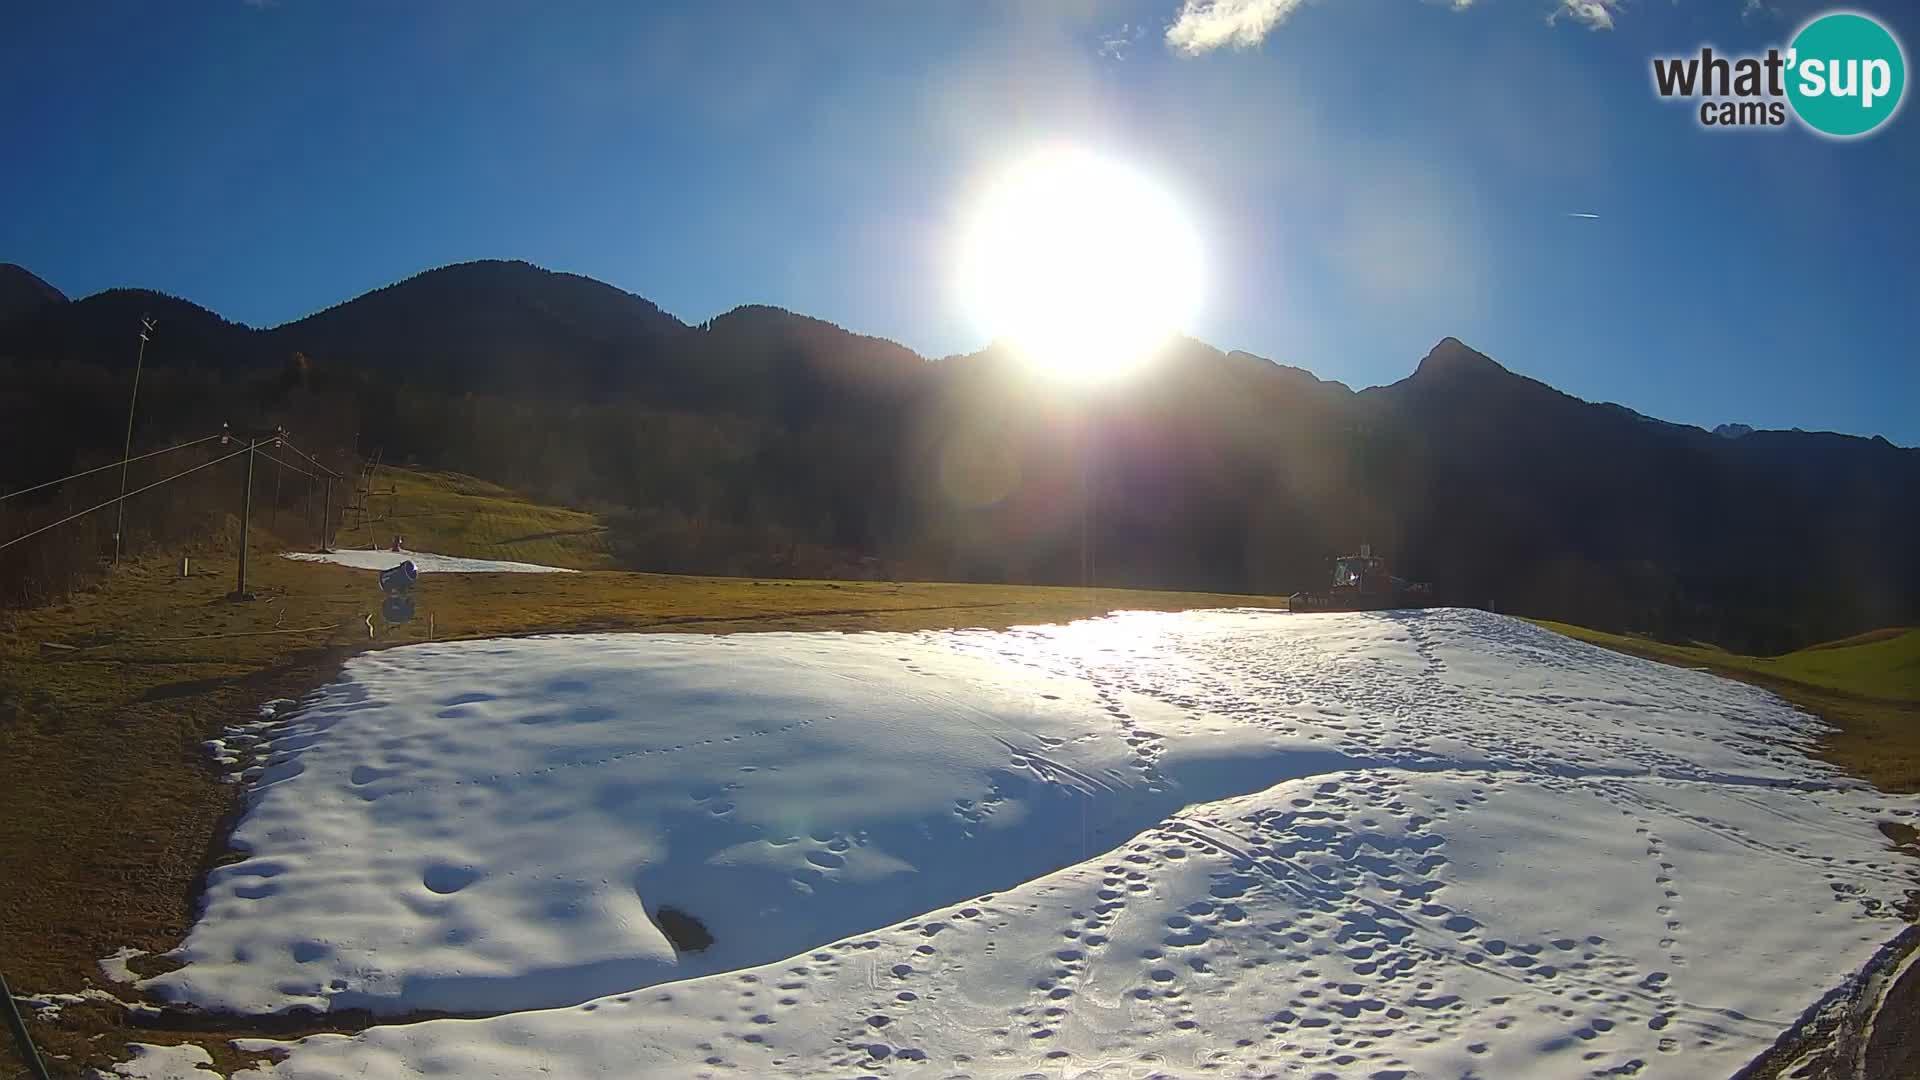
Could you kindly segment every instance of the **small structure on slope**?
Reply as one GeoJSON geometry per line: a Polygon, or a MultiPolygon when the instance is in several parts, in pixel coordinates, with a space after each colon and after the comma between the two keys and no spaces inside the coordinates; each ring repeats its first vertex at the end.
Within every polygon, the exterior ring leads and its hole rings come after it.
{"type": "Polygon", "coordinates": [[[1423,582],[1411,582],[1393,575],[1386,559],[1373,553],[1369,544],[1362,544],[1358,554],[1342,556],[1335,560],[1331,588],[1326,592],[1297,592],[1289,598],[1290,611],[1300,612],[1378,610],[1433,607],[1435,602],[1431,585],[1423,582]]]}

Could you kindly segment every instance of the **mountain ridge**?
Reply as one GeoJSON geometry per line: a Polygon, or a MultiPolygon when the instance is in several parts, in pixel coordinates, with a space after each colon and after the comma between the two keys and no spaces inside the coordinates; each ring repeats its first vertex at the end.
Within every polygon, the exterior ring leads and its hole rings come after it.
{"type": "MultiPolygon", "coordinates": [[[[344,339],[328,332],[341,313],[389,303],[423,287],[455,287],[498,296],[506,285],[521,286],[502,275],[516,274],[585,289],[625,309],[620,315],[640,319],[649,335],[662,337],[695,332],[747,318],[786,317],[814,329],[834,333],[933,364],[994,354],[1000,347],[992,343],[975,351],[942,358],[929,357],[895,340],[861,333],[828,320],[771,304],[745,302],[702,322],[687,323],[643,296],[586,275],[550,269],[521,259],[477,259],[434,267],[337,302],[300,317],[268,327],[250,327],[181,297],[150,289],[114,288],[71,300],[24,268],[12,263],[0,264],[0,349],[11,340],[6,323],[24,311],[8,309],[7,300],[17,281],[35,283],[63,303],[85,305],[88,319],[104,316],[102,297],[149,297],[147,305],[172,315],[171,323],[211,321],[253,336],[262,362],[278,362],[285,357],[267,353],[274,348],[285,354],[359,348],[378,358],[393,352],[391,348],[371,349],[348,334],[344,339]],[[182,321],[181,312],[189,308],[194,317],[182,321]]],[[[1510,368],[1449,334],[1436,343],[1403,380],[1356,389],[1303,367],[1241,349],[1226,350],[1205,346],[1225,357],[1256,360],[1332,395],[1368,395],[1425,375],[1429,381],[1443,377],[1512,375],[1591,406],[1618,410],[1647,421],[1735,439],[1754,432],[1787,431],[1880,441],[1906,450],[1877,433],[1813,432],[1722,424],[1712,429],[1651,416],[1617,403],[1582,399],[1510,368]]],[[[235,343],[211,351],[217,354],[250,349],[235,343]]],[[[160,362],[166,362],[162,334],[154,335],[160,362]]],[[[616,339],[602,344],[634,346],[635,342],[616,339]]],[[[113,304],[127,311],[138,304],[113,304]]]]}
{"type": "Polygon", "coordinates": [[[17,314],[29,312],[46,305],[66,302],[68,298],[59,290],[24,267],[13,263],[0,263],[0,323],[17,314]]]}
{"type": "Polygon", "coordinates": [[[145,360],[156,393],[183,372],[170,410],[255,422],[297,405],[384,459],[463,471],[567,505],[608,507],[623,565],[686,572],[1099,584],[1272,594],[1325,586],[1327,560],[1367,542],[1450,601],[1589,625],[1719,641],[1747,652],[1779,651],[1880,626],[1920,622],[1920,567],[1903,546],[1920,528],[1920,450],[1841,433],[1755,431],[1735,439],[1577,398],[1447,337],[1402,380],[1357,391],[1301,368],[1176,337],[1130,379],[1076,389],[1040,377],[1002,345],[932,361],[899,344],[770,305],[745,305],[692,325],[613,285],[516,262],[486,261],[431,270],[280,326],[256,331],[164,294],[115,289],[0,321],[0,359],[16,386],[88,385],[87,422],[58,425],[21,389],[0,424],[0,461],[37,470],[0,484],[58,475],[52,447],[91,437],[116,453],[138,317],[160,319],[145,360]]]}

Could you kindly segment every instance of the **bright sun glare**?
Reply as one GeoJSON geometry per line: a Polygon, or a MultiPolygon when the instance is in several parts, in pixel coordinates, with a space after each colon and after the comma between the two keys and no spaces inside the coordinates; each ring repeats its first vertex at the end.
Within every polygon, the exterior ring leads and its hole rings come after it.
{"type": "Polygon", "coordinates": [[[1199,307],[1204,282],[1199,236],[1174,198],[1148,177],[1127,165],[1080,150],[1054,150],[1022,161],[992,183],[976,207],[962,239],[958,276],[962,300],[979,329],[1011,344],[1041,371],[1078,379],[1104,378],[1133,367],[1169,336],[1184,329],[1199,307]]]}

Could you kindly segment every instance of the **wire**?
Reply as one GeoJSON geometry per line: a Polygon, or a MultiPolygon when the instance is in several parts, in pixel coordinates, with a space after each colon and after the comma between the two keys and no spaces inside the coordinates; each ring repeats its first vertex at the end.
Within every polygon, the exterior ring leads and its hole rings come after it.
{"type": "Polygon", "coordinates": [[[345,479],[341,475],[328,468],[311,455],[306,453],[283,438],[281,444],[313,465],[317,469],[328,476],[337,479],[345,479]]]}
{"type": "MultiPolygon", "coordinates": [[[[73,474],[16,491],[0,494],[0,500],[8,499],[113,468],[122,465],[122,461],[117,460],[96,468],[73,474]]],[[[124,459],[126,462],[139,461],[173,451],[198,445],[221,437],[219,434],[206,437],[163,449],[124,459]]]]}
{"type": "Polygon", "coordinates": [[[318,461],[297,447],[293,445],[289,439],[283,437],[280,444],[297,455],[318,467],[323,468],[318,461]]]}
{"type": "Polygon", "coordinates": [[[124,498],[143,492],[246,453],[257,448],[250,446],[182,471],[160,480],[61,519],[0,544],[1,550],[96,511],[112,505],[124,498]]]}
{"type": "Polygon", "coordinates": [[[285,463],[280,461],[264,451],[257,451],[261,457],[285,469],[310,478],[314,478],[314,474],[308,471],[285,463]]]}

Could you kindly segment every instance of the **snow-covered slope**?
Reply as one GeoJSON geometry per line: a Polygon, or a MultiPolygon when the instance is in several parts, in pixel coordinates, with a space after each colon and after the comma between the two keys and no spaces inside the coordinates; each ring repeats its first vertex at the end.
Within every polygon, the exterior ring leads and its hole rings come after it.
{"type": "Polygon", "coordinates": [[[210,874],[206,913],[180,954],[190,963],[148,985],[193,1003],[248,1012],[312,1006],[492,1011],[565,1004],[665,980],[765,963],[984,891],[1011,886],[1110,848],[1180,808],[1349,763],[1334,752],[1150,701],[1104,697],[1095,686],[961,653],[937,638],[784,634],[723,637],[608,635],[447,644],[363,655],[279,735],[233,842],[256,856],[210,874]],[[711,948],[678,956],[656,924],[661,904],[691,912],[716,938],[711,948]],[[1122,725],[1143,722],[1180,736],[1151,769],[1122,725]]]}
{"type": "Polygon", "coordinates": [[[285,557],[295,560],[325,562],[361,569],[385,570],[411,560],[421,573],[574,573],[578,571],[559,567],[519,562],[467,558],[420,552],[349,549],[338,549],[330,552],[314,553],[308,552],[286,553],[285,557]]]}
{"type": "Polygon", "coordinates": [[[1900,931],[1888,905],[1913,883],[1875,827],[1920,805],[1874,793],[1804,756],[1815,722],[1755,689],[1606,652],[1483,612],[1303,616],[1242,612],[1127,615],[1063,627],[910,635],[593,636],[421,646],[361,656],[277,735],[236,838],[252,856],[212,874],[207,912],[154,990],[200,1004],[253,1011],[301,1006],[508,1012],[489,1020],[399,1025],[299,1041],[275,1073],[292,1077],[452,1075],[843,1075],[900,1070],[971,1076],[1187,1074],[1413,1076],[1727,1075],[1761,1050],[1900,931]],[[657,925],[662,905],[693,913],[716,939],[706,951],[677,953],[657,925]]]}

